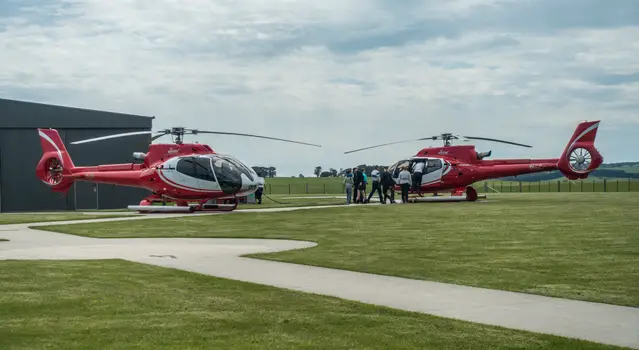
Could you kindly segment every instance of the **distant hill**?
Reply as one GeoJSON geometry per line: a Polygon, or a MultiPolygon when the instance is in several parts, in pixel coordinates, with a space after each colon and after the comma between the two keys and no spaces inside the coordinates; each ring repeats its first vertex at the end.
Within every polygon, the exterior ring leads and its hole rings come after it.
{"type": "MultiPolygon", "coordinates": [[[[639,179],[639,162],[625,162],[621,163],[605,163],[600,166],[600,168],[592,172],[588,177],[595,177],[599,179],[639,179]]],[[[551,172],[547,172],[523,175],[516,177],[506,177],[501,179],[505,181],[517,181],[532,182],[554,180],[564,178],[563,174],[558,171],[553,171],[551,172]]]]}

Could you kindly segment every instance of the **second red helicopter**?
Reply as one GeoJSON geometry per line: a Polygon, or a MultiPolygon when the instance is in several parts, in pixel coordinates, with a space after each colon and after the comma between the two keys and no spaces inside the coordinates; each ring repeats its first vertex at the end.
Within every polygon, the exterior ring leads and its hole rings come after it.
{"type": "MultiPolygon", "coordinates": [[[[531,146],[507,141],[488,138],[447,134],[410,140],[387,143],[345,152],[346,154],[383,146],[407,142],[431,140],[443,140],[445,146],[420,149],[414,156],[396,162],[389,169],[396,182],[400,170],[404,167],[411,171],[417,163],[423,163],[421,179],[413,173],[413,177],[417,178],[417,182],[409,193],[421,196],[426,193],[440,193],[450,191],[451,197],[424,197],[422,201],[476,201],[479,195],[472,184],[484,180],[548,171],[558,170],[566,177],[571,180],[586,178],[603,163],[603,158],[594,145],[600,121],[587,121],[578,124],[573,134],[559,158],[537,159],[507,159],[485,160],[492,152],[477,152],[474,145],[452,145],[450,140],[480,140],[504,143],[525,147],[531,146]]],[[[399,191],[400,187],[396,184],[395,189],[399,191]]]]}

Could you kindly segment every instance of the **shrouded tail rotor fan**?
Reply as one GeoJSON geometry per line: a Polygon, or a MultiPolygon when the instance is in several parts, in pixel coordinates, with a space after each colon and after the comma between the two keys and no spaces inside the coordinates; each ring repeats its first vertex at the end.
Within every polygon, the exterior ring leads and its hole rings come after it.
{"type": "Polygon", "coordinates": [[[45,164],[45,178],[46,182],[52,185],[57,185],[62,181],[63,177],[62,172],[63,172],[63,168],[58,158],[49,158],[45,164]]]}
{"type": "Polygon", "coordinates": [[[582,172],[588,170],[590,166],[592,161],[592,157],[590,153],[587,149],[583,148],[576,148],[570,153],[569,158],[569,164],[571,169],[578,172],[582,172]]]}

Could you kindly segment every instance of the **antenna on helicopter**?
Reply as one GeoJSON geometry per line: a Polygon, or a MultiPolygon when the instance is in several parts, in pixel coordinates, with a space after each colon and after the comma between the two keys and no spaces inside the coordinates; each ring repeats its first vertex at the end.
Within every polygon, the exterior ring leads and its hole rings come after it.
{"type": "Polygon", "coordinates": [[[159,138],[170,134],[173,138],[173,142],[178,145],[183,144],[183,139],[185,134],[190,134],[194,135],[201,134],[208,134],[229,135],[251,137],[274,140],[293,143],[301,144],[318,147],[322,147],[320,145],[278,138],[257,135],[240,133],[222,132],[210,131],[194,129],[189,129],[182,127],[172,127],[174,128],[157,131],[144,131],[115,134],[83,140],[72,142],[70,144],[80,144],[109,139],[129,136],[151,134],[158,134],[151,138],[150,142],[152,142],[159,138]]]}
{"type": "Polygon", "coordinates": [[[343,153],[347,154],[378,147],[402,143],[430,140],[442,140],[445,147],[452,146],[452,140],[460,140],[466,142],[472,140],[480,140],[487,141],[496,142],[514,145],[524,147],[532,148],[532,146],[508,141],[490,138],[470,136],[463,136],[455,134],[449,133],[442,133],[442,134],[434,136],[402,141],[393,142],[377,145],[367,147],[349,151],[343,153]]]}

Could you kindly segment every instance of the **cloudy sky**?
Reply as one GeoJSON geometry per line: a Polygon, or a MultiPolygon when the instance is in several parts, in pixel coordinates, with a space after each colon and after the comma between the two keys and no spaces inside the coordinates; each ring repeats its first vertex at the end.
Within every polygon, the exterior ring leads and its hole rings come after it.
{"type": "Polygon", "coordinates": [[[339,168],[364,163],[390,163],[437,142],[409,143],[346,155],[342,152],[374,144],[452,132],[464,135],[500,138],[534,145],[532,149],[476,141],[478,150],[493,149],[493,157],[558,157],[579,120],[602,120],[597,145],[607,162],[639,160],[639,0],[305,0],[153,0],[1,0],[0,5],[0,97],[156,116],[155,128],[179,126],[221,131],[252,133],[322,144],[322,148],[230,136],[198,136],[199,140],[254,165],[275,165],[281,175],[311,174],[315,165],[339,168]]]}

